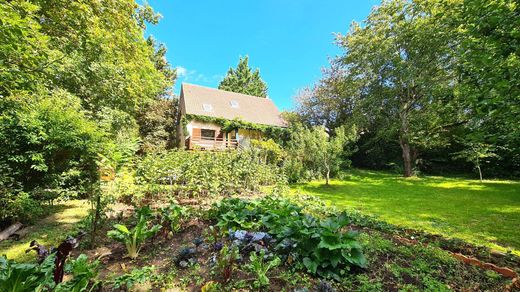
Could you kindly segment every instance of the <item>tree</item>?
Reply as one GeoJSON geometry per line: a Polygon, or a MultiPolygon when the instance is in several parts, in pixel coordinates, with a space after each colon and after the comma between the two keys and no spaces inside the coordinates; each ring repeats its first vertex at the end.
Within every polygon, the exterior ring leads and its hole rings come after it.
{"type": "Polygon", "coordinates": [[[515,173],[520,166],[520,124],[518,118],[520,114],[520,7],[519,1],[497,0],[464,0],[458,1],[438,0],[443,3],[444,13],[437,16],[438,21],[449,24],[449,28],[457,42],[452,58],[457,62],[457,72],[460,77],[456,92],[457,96],[465,106],[468,122],[468,131],[471,135],[472,144],[489,145],[494,147],[497,155],[503,158],[495,173],[509,176],[515,173]]]}
{"type": "Polygon", "coordinates": [[[381,6],[372,11],[363,26],[355,22],[347,35],[337,37],[338,44],[345,50],[345,55],[337,60],[346,72],[344,81],[357,91],[354,96],[359,99],[355,103],[357,116],[361,125],[371,124],[376,119],[383,119],[385,127],[381,129],[389,136],[396,132],[401,149],[404,168],[404,176],[409,178],[412,174],[415,146],[421,143],[436,142],[431,137],[443,129],[443,124],[450,124],[458,115],[448,111],[456,108],[445,106],[449,102],[454,77],[448,57],[449,47],[449,34],[432,16],[436,8],[428,2],[397,0],[393,1],[384,1],[381,6]]]}
{"type": "Polygon", "coordinates": [[[75,96],[62,90],[57,90],[50,93],[26,94],[11,95],[0,100],[0,139],[4,141],[0,150],[0,177],[2,177],[0,188],[9,190],[14,193],[21,192],[31,192],[32,197],[38,194],[38,189],[63,189],[74,190],[80,195],[87,195],[90,184],[97,181],[98,176],[96,162],[98,150],[102,145],[103,134],[92,120],[88,118],[86,111],[81,108],[80,100],[75,96]]]}
{"type": "Polygon", "coordinates": [[[324,127],[315,128],[316,136],[317,138],[315,147],[308,150],[314,150],[317,152],[308,152],[316,154],[317,163],[320,167],[322,173],[326,180],[326,184],[329,185],[331,171],[337,171],[342,162],[341,155],[350,156],[354,150],[352,146],[357,140],[356,128],[352,127],[348,129],[342,126],[335,129],[335,136],[329,136],[326,132],[324,127]]]}
{"type": "Polygon", "coordinates": [[[178,105],[178,99],[174,98],[169,99],[159,98],[147,107],[146,111],[142,112],[138,119],[140,138],[141,136],[141,151],[145,153],[157,150],[171,149],[175,146],[176,128],[176,121],[178,105]]]}
{"type": "Polygon", "coordinates": [[[244,58],[240,58],[236,69],[230,68],[224,78],[220,83],[218,89],[225,90],[260,97],[267,97],[267,86],[265,82],[261,79],[259,70],[258,68],[253,71],[248,64],[248,55],[244,58]]]}
{"type": "Polygon", "coordinates": [[[495,153],[496,149],[493,145],[486,144],[478,142],[465,142],[466,149],[456,153],[454,153],[454,157],[466,160],[468,162],[472,163],[478,171],[480,180],[481,183],[483,181],[483,177],[482,170],[481,166],[485,159],[499,156],[495,153]]]}
{"type": "Polygon", "coordinates": [[[48,72],[52,64],[60,60],[62,56],[59,51],[49,48],[49,38],[41,32],[41,26],[37,18],[39,6],[26,1],[5,1],[0,1],[1,8],[0,13],[0,96],[8,96],[11,92],[18,90],[34,90],[48,72]]]}
{"type": "MultiPolygon", "coordinates": [[[[32,196],[36,195],[36,190],[44,188],[63,188],[91,195],[97,193],[99,179],[96,162],[99,153],[110,156],[116,142],[120,145],[137,144],[139,131],[137,118],[158,100],[167,96],[175,78],[175,72],[165,58],[165,47],[144,38],[144,30],[147,23],[156,24],[159,18],[148,5],[140,5],[133,0],[82,1],[16,0],[10,1],[0,0],[0,122],[0,138],[7,143],[0,148],[0,189],[16,196],[25,192],[32,196]]],[[[93,197],[99,207],[99,196],[93,197]]],[[[155,130],[143,129],[147,133],[155,130]]]]}
{"type": "Polygon", "coordinates": [[[341,165],[355,150],[354,144],[358,138],[356,127],[339,127],[332,131],[333,134],[329,134],[323,126],[319,126],[308,128],[299,125],[295,125],[291,130],[291,135],[287,147],[286,172],[288,172],[289,180],[293,182],[310,179],[314,178],[319,175],[325,178],[327,186],[332,173],[336,173],[341,165]]]}

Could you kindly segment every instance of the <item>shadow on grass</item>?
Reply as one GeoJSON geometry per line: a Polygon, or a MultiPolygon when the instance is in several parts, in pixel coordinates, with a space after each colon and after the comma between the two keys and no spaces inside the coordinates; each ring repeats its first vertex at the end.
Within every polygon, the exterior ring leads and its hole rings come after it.
{"type": "Polygon", "coordinates": [[[334,206],[342,208],[354,208],[366,213],[374,215],[391,223],[417,229],[421,229],[451,237],[459,237],[479,244],[483,244],[504,250],[512,249],[520,253],[520,238],[518,230],[520,223],[520,183],[511,181],[486,181],[482,184],[478,181],[459,178],[429,177],[411,178],[405,179],[394,174],[369,171],[355,170],[343,180],[333,180],[328,186],[319,182],[313,182],[306,184],[294,185],[292,190],[302,193],[314,194],[327,201],[334,206]]]}
{"type": "Polygon", "coordinates": [[[29,231],[25,237],[17,241],[11,240],[7,240],[0,242],[0,255],[5,255],[10,259],[14,259],[21,262],[35,261],[36,257],[34,253],[25,253],[31,241],[36,240],[41,244],[45,246],[56,246],[70,234],[74,232],[77,224],[79,222],[87,216],[89,208],[88,202],[80,200],[72,200],[51,207],[52,215],[38,221],[33,225],[26,227],[29,231]]]}

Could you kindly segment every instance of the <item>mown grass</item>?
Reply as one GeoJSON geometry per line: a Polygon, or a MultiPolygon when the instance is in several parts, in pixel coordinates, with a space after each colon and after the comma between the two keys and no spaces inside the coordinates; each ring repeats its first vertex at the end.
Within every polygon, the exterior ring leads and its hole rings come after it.
{"type": "Polygon", "coordinates": [[[483,245],[504,251],[509,250],[520,256],[520,182],[501,180],[487,180],[481,183],[477,180],[430,176],[415,178],[405,178],[390,173],[360,170],[352,170],[344,180],[332,180],[328,187],[323,181],[315,181],[305,184],[292,186],[292,192],[316,195],[333,206],[340,208],[355,208],[363,213],[373,215],[390,223],[405,227],[417,229],[452,237],[460,238],[472,243],[483,245]]]}
{"type": "Polygon", "coordinates": [[[5,255],[9,259],[13,259],[20,262],[26,262],[35,260],[37,255],[33,252],[27,253],[25,251],[29,248],[29,244],[32,240],[36,240],[41,244],[48,247],[58,245],[72,232],[77,228],[77,223],[83,219],[88,215],[89,206],[87,202],[83,200],[72,200],[61,203],[54,208],[56,212],[28,227],[30,231],[27,235],[18,241],[8,240],[0,242],[0,255],[5,255]]]}

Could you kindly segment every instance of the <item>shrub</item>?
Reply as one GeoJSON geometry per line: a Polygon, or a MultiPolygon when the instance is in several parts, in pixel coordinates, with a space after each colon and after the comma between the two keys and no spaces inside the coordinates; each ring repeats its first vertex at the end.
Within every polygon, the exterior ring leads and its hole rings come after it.
{"type": "Polygon", "coordinates": [[[212,217],[218,220],[217,225],[224,229],[263,229],[276,238],[278,252],[288,263],[291,259],[299,261],[297,265],[305,268],[308,272],[328,278],[339,279],[340,275],[353,266],[364,267],[366,262],[357,239],[357,233],[352,231],[346,231],[345,228],[348,223],[346,214],[342,213],[321,219],[316,218],[310,215],[303,213],[302,208],[293,204],[287,200],[271,197],[267,197],[259,200],[225,199],[214,205],[210,213],[212,217]]]}
{"type": "Polygon", "coordinates": [[[32,222],[43,214],[43,209],[38,201],[34,200],[28,193],[24,192],[15,193],[8,190],[3,190],[7,192],[5,193],[0,189],[0,210],[2,210],[0,213],[0,222],[9,223],[15,221],[32,222]]]}
{"type": "MultiPolygon", "coordinates": [[[[36,200],[34,189],[70,189],[80,192],[98,179],[97,167],[95,162],[102,140],[102,135],[96,125],[90,119],[82,108],[80,99],[64,91],[57,90],[50,92],[43,92],[31,95],[22,93],[15,95],[0,98],[0,140],[3,144],[0,148],[0,189],[7,188],[14,194],[25,192],[29,193],[32,199],[36,200]]],[[[24,216],[15,212],[8,216],[4,215],[2,221],[11,221],[24,216]]]]}
{"type": "Polygon", "coordinates": [[[339,127],[333,130],[333,133],[322,126],[320,127],[306,128],[300,125],[295,125],[290,131],[290,137],[286,148],[287,158],[284,164],[284,168],[289,178],[289,182],[300,182],[320,177],[325,178],[328,185],[331,175],[335,175],[339,171],[340,167],[350,167],[350,161],[348,158],[357,149],[352,145],[358,140],[356,126],[348,127],[339,127]]]}

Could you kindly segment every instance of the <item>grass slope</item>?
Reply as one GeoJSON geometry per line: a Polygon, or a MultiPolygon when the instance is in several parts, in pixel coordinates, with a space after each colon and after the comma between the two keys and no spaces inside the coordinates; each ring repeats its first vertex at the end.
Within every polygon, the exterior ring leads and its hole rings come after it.
{"type": "Polygon", "coordinates": [[[76,224],[88,215],[89,206],[86,200],[74,200],[64,202],[54,207],[53,214],[39,221],[34,225],[27,227],[31,230],[25,237],[18,241],[8,240],[0,242],[0,255],[6,255],[8,259],[13,259],[20,262],[27,262],[35,259],[36,255],[34,252],[24,253],[29,248],[29,244],[32,240],[36,240],[41,244],[47,247],[52,246],[58,246],[69,234],[75,230],[76,224]]]}
{"type": "Polygon", "coordinates": [[[390,223],[410,228],[419,229],[444,235],[448,237],[457,237],[473,243],[487,246],[501,250],[512,250],[515,254],[520,255],[520,182],[500,180],[488,180],[481,183],[477,180],[471,180],[459,178],[436,177],[404,178],[389,173],[359,170],[352,170],[344,180],[333,180],[328,187],[322,182],[316,181],[301,185],[292,186],[293,192],[317,195],[332,205],[339,208],[355,208],[364,213],[373,215],[390,223]]]}

